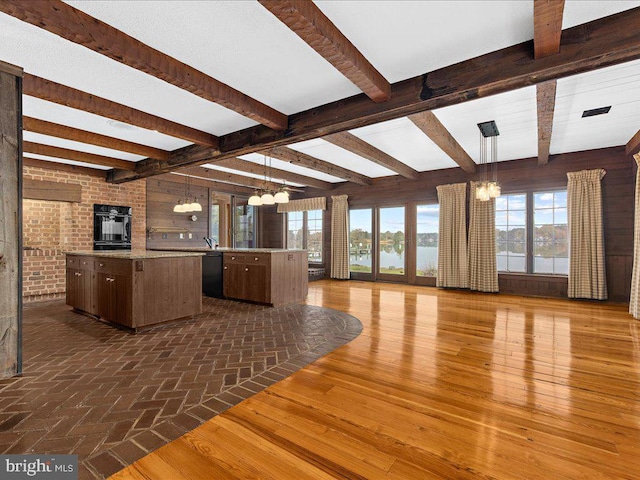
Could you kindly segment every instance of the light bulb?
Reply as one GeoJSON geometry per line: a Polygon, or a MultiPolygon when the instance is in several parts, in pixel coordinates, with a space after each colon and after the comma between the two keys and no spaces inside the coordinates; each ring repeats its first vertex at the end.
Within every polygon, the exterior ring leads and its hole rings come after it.
{"type": "Polygon", "coordinates": [[[260,206],[263,204],[261,198],[258,194],[258,192],[255,192],[254,195],[251,196],[248,201],[248,205],[253,206],[260,206]]]}
{"type": "Polygon", "coordinates": [[[274,197],[270,192],[266,192],[260,197],[263,205],[274,205],[275,203],[274,197]]]}
{"type": "Polygon", "coordinates": [[[289,198],[288,193],[282,190],[280,191],[279,191],[274,195],[274,199],[275,203],[287,203],[289,202],[289,198]]]}

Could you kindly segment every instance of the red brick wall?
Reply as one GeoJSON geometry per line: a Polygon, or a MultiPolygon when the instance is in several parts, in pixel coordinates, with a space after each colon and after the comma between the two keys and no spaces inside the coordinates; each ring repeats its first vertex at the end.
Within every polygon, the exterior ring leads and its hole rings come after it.
{"type": "Polygon", "coordinates": [[[89,175],[28,166],[23,171],[25,178],[58,182],[80,184],[82,188],[81,203],[43,201],[23,199],[23,244],[25,248],[23,255],[23,296],[25,301],[29,301],[60,297],[65,293],[65,255],[61,252],[79,250],[91,250],[93,246],[93,203],[132,206],[132,249],[146,249],[146,181],[143,180],[116,185],[106,183],[103,178],[89,175]]]}

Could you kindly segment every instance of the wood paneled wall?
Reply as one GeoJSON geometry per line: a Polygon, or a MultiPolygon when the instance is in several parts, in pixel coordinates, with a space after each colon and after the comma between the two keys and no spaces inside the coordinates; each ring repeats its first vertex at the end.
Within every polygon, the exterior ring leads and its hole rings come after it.
{"type": "Polygon", "coordinates": [[[184,200],[187,188],[186,183],[186,177],[164,175],[147,179],[147,248],[153,249],[189,247],[206,247],[203,237],[209,236],[209,191],[207,187],[190,183],[189,188],[191,195],[197,196],[203,210],[199,212],[187,213],[174,213],[173,209],[179,199],[184,200]],[[189,220],[192,215],[198,216],[196,221],[189,220]],[[150,229],[160,230],[150,233],[150,229]],[[181,233],[184,238],[179,238],[181,233]]]}
{"type": "MultiPolygon", "coordinates": [[[[504,194],[567,187],[567,172],[598,168],[603,168],[608,172],[602,180],[607,278],[610,301],[629,302],[633,243],[633,219],[635,174],[633,158],[625,155],[624,146],[558,155],[552,155],[547,165],[539,166],[536,158],[503,162],[498,165],[498,178],[504,194]]],[[[342,183],[329,192],[311,189],[297,198],[325,195],[328,199],[324,222],[325,236],[325,269],[330,267],[331,195],[348,194],[350,208],[359,207],[406,204],[414,202],[427,203],[437,203],[436,185],[464,182],[478,179],[476,175],[467,174],[459,168],[454,168],[421,173],[417,180],[409,180],[399,176],[378,178],[369,186],[360,186],[350,183],[342,183]]],[[[567,281],[565,277],[554,277],[509,274],[500,276],[500,292],[539,296],[566,297],[567,281]]]]}

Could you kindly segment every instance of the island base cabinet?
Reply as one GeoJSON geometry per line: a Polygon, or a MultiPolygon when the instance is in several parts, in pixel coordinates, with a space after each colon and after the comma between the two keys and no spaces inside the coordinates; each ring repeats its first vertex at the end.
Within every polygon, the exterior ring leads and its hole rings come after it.
{"type": "Polygon", "coordinates": [[[243,253],[223,252],[223,280],[225,297],[230,298],[278,306],[304,301],[308,292],[308,266],[307,255],[305,251],[293,252],[280,251],[276,252],[243,253]]]}
{"type": "Polygon", "coordinates": [[[116,259],[97,256],[93,257],[68,254],[67,259],[67,304],[77,309],[99,317],[107,321],[136,330],[148,326],[202,313],[202,262],[200,256],[188,256],[164,258],[136,259],[116,259]]]}

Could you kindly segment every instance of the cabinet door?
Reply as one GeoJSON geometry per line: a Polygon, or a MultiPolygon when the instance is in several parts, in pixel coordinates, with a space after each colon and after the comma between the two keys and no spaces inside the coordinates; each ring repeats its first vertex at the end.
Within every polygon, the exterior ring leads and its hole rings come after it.
{"type": "Polygon", "coordinates": [[[223,273],[224,297],[243,299],[244,297],[245,286],[244,281],[245,276],[243,275],[245,266],[241,264],[224,262],[223,273]]]}
{"type": "Polygon", "coordinates": [[[111,289],[112,275],[105,273],[99,272],[95,274],[95,289],[94,287],[95,297],[94,301],[95,307],[95,313],[101,317],[108,319],[112,319],[111,296],[111,289]]]}
{"type": "Polygon", "coordinates": [[[74,268],[67,268],[66,273],[66,304],[75,308],[79,308],[78,301],[78,269],[74,268]]]}
{"type": "Polygon", "coordinates": [[[120,324],[127,326],[132,327],[131,316],[132,289],[130,276],[120,275],[111,275],[112,280],[110,287],[110,312],[111,316],[109,319],[120,324]]]}
{"type": "Polygon", "coordinates": [[[86,312],[93,313],[92,298],[92,272],[87,270],[80,270],[75,272],[76,278],[76,307],[86,312]]]}
{"type": "Polygon", "coordinates": [[[269,269],[267,265],[262,265],[248,264],[243,266],[242,271],[245,294],[244,298],[250,301],[264,303],[269,303],[270,294],[269,296],[267,277],[269,269]]]}

